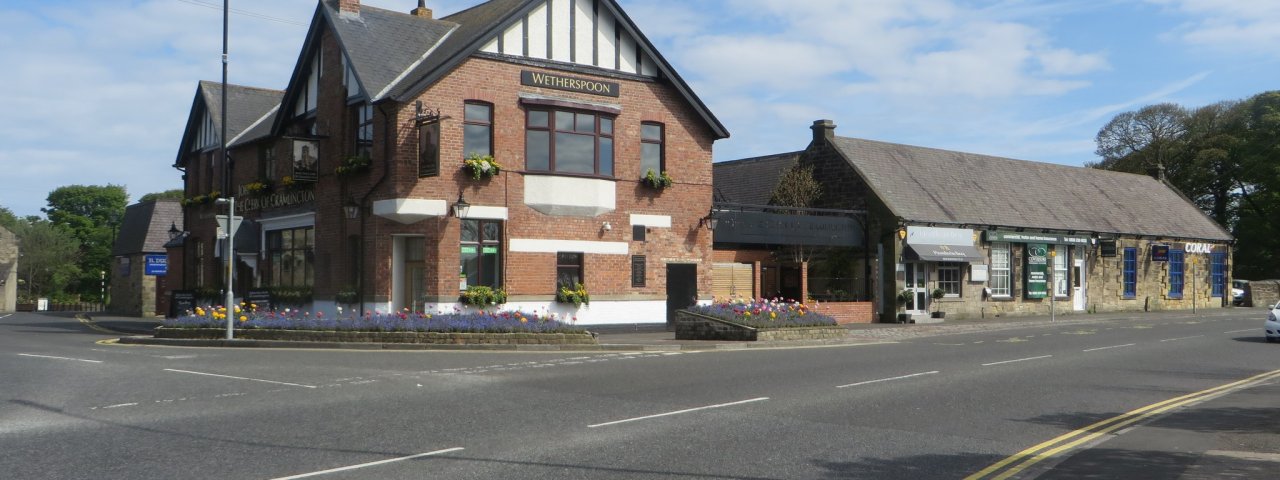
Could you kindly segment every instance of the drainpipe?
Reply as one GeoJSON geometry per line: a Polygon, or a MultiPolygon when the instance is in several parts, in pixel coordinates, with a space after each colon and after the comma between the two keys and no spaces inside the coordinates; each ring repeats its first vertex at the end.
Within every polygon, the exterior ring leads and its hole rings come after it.
{"type": "Polygon", "coordinates": [[[360,306],[360,315],[363,316],[365,312],[365,291],[366,285],[364,268],[366,253],[366,236],[367,224],[369,216],[366,212],[365,206],[372,195],[386,181],[391,164],[391,132],[395,130],[390,115],[385,108],[386,102],[379,102],[377,106],[378,110],[382,115],[384,120],[384,130],[383,168],[381,174],[377,180],[362,196],[358,202],[361,210],[359,233],[359,249],[360,255],[353,267],[358,268],[357,300],[360,306]]]}

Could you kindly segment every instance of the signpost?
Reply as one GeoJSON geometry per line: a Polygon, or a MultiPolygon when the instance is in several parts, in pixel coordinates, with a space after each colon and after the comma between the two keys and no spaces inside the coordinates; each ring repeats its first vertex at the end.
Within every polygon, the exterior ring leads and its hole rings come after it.
{"type": "MultiPolygon", "coordinates": [[[[1055,310],[1056,285],[1054,291],[1049,293],[1051,316],[1051,322],[1056,322],[1056,308],[1055,310]]],[[[1056,249],[1047,251],[1048,259],[1047,263],[1051,263],[1055,260],[1056,254],[1056,249]]],[[[1052,284],[1054,280],[1053,281],[1052,275],[1053,269],[1049,267],[1048,272],[1049,283],[1052,284]]]]}
{"type": "Polygon", "coordinates": [[[234,283],[233,273],[234,261],[234,245],[235,233],[244,217],[235,216],[235,197],[227,197],[217,200],[217,203],[229,203],[228,215],[216,215],[217,220],[221,223],[220,227],[225,233],[225,244],[226,275],[226,296],[225,301],[226,331],[225,338],[229,340],[233,338],[234,319],[236,318],[233,287],[234,283]]]}

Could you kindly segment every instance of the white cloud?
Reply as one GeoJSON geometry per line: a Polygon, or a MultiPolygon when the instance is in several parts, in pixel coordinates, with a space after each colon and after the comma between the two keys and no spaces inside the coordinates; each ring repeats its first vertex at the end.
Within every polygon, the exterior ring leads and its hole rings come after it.
{"type": "Polygon", "coordinates": [[[1188,44],[1224,52],[1244,52],[1276,56],[1275,44],[1280,41],[1280,2],[1270,1],[1220,0],[1147,0],[1148,2],[1185,15],[1189,19],[1170,34],[1188,44]]]}

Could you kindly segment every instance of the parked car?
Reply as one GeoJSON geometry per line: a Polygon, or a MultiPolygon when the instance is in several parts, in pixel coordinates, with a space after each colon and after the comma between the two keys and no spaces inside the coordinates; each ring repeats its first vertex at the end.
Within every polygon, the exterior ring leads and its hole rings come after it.
{"type": "Polygon", "coordinates": [[[1276,302],[1278,303],[1272,307],[1264,324],[1264,333],[1267,343],[1280,341],[1280,302],[1276,302]]]}
{"type": "Polygon", "coordinates": [[[1233,305],[1237,306],[1241,306],[1245,303],[1244,301],[1245,289],[1249,282],[1248,280],[1233,279],[1232,284],[1232,291],[1233,305]]]}

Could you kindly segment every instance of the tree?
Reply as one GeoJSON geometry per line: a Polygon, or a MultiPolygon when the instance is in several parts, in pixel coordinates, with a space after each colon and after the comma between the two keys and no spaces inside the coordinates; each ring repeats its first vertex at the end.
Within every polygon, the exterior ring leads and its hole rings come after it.
{"type": "Polygon", "coordinates": [[[124,187],[116,185],[98,186],[71,185],[60,187],[51,192],[47,198],[48,207],[43,209],[52,224],[64,227],[80,243],[80,276],[70,286],[72,292],[93,297],[99,290],[99,272],[110,272],[111,250],[116,231],[122,219],[128,196],[124,187]]]}
{"type": "Polygon", "coordinates": [[[6,228],[12,232],[16,231],[21,220],[8,208],[0,206],[0,227],[6,228]]]}
{"type": "MultiPolygon", "coordinates": [[[[816,204],[822,194],[822,187],[813,174],[814,170],[812,166],[795,165],[782,174],[771,195],[770,204],[783,207],[808,208],[816,204]]],[[[815,248],[804,245],[793,245],[784,249],[789,252],[793,262],[798,263],[808,262],[815,252],[815,248]]],[[[801,295],[808,295],[805,291],[801,295]]]]}
{"type": "Polygon", "coordinates": [[[142,196],[138,201],[140,203],[163,199],[174,200],[181,200],[184,196],[184,189],[172,189],[167,191],[149,193],[142,196]]]}
{"type": "Polygon", "coordinates": [[[68,286],[80,276],[81,269],[77,263],[81,254],[79,242],[73,236],[67,227],[57,225],[45,220],[29,218],[18,224],[15,233],[19,238],[22,259],[19,263],[19,276],[26,284],[27,292],[21,292],[31,297],[51,297],[62,300],[68,286]]]}

